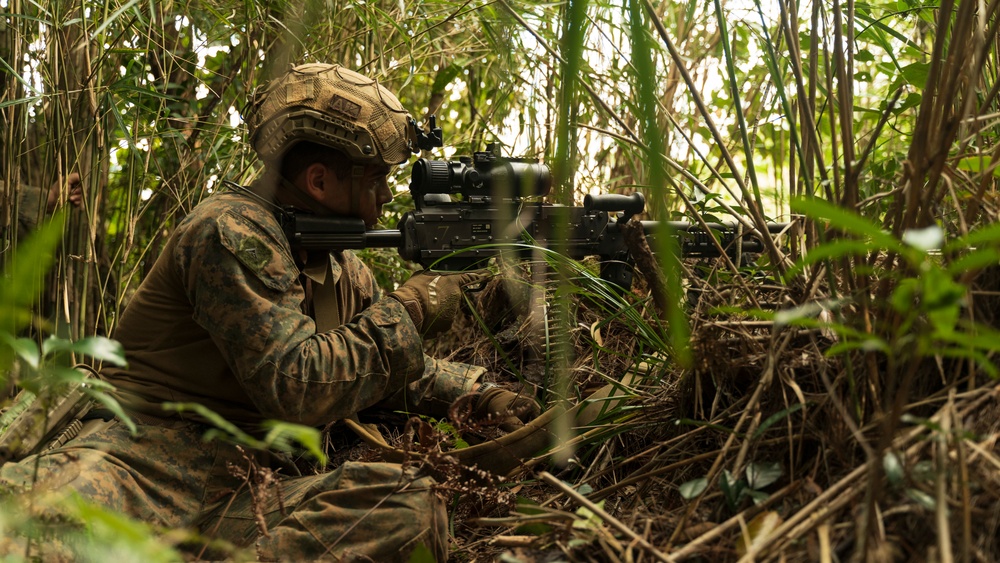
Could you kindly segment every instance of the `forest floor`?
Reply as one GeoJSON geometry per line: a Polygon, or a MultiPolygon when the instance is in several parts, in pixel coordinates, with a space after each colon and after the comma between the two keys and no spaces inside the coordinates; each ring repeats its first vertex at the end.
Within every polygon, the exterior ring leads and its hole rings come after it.
{"type": "MultiPolygon", "coordinates": [[[[552,303],[541,307],[516,286],[496,282],[477,297],[477,326],[458,326],[429,347],[430,354],[487,367],[487,378],[511,389],[531,390],[549,406],[577,403],[611,382],[629,399],[599,416],[579,416],[564,428],[551,427],[551,454],[530,458],[501,476],[480,472],[451,472],[444,492],[452,497],[452,561],[856,561],[999,561],[1000,552],[1000,384],[965,364],[932,359],[919,362],[896,402],[873,391],[884,387],[881,361],[872,354],[830,354],[839,338],[825,329],[781,326],[736,312],[718,313],[726,292],[690,293],[692,361],[685,370],[648,345],[644,329],[612,319],[587,296],[571,301],[574,317],[558,335],[547,331],[538,311],[554,316],[552,303]],[[552,361],[557,354],[571,382],[563,388],[553,382],[552,361]]],[[[762,288],[755,301],[777,308],[785,298],[782,288],[762,288]]]]}

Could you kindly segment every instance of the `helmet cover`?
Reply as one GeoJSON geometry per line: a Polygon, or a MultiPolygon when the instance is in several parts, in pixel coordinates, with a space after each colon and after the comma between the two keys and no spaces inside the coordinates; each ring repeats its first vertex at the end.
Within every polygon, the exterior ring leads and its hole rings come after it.
{"type": "Polygon", "coordinates": [[[289,72],[268,84],[263,92],[254,96],[247,117],[251,143],[260,158],[266,162],[278,162],[296,142],[307,141],[340,150],[355,162],[394,165],[404,163],[411,154],[419,151],[410,116],[395,95],[372,79],[338,65],[311,63],[292,68],[289,72]]]}

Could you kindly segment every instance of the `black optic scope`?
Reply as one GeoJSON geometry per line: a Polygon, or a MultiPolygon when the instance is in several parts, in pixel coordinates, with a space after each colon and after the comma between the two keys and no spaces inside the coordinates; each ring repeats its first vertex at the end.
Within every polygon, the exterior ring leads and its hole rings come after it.
{"type": "Polygon", "coordinates": [[[424,198],[423,196],[431,194],[461,195],[463,201],[470,203],[499,203],[503,201],[515,201],[522,198],[547,195],[551,187],[551,174],[547,166],[529,159],[505,158],[499,156],[493,144],[484,151],[474,153],[472,157],[461,157],[456,161],[420,159],[412,166],[410,190],[418,210],[425,204],[431,205],[441,203],[441,197],[424,198]]]}

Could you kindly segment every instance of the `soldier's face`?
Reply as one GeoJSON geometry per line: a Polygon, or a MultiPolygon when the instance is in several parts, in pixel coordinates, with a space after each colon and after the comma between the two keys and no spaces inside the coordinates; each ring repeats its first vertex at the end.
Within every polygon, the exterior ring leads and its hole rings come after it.
{"type": "Polygon", "coordinates": [[[390,166],[369,164],[364,166],[362,176],[356,184],[352,176],[339,180],[333,170],[324,166],[326,170],[324,184],[336,186],[336,189],[323,190],[320,202],[334,212],[341,215],[356,216],[364,220],[366,226],[370,228],[376,225],[382,214],[382,207],[394,198],[387,182],[390,166]]]}

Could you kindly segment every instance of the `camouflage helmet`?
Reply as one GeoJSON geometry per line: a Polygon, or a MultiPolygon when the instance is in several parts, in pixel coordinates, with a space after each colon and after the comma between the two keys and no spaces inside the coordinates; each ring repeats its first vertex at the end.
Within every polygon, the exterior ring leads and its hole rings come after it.
{"type": "Polygon", "coordinates": [[[252,100],[247,117],[251,143],[260,158],[267,162],[279,161],[293,144],[306,141],[340,150],[357,163],[378,162],[389,165],[401,164],[418,149],[411,117],[394,95],[374,80],[338,65],[312,63],[295,67],[281,77],[273,81],[252,100]]]}

